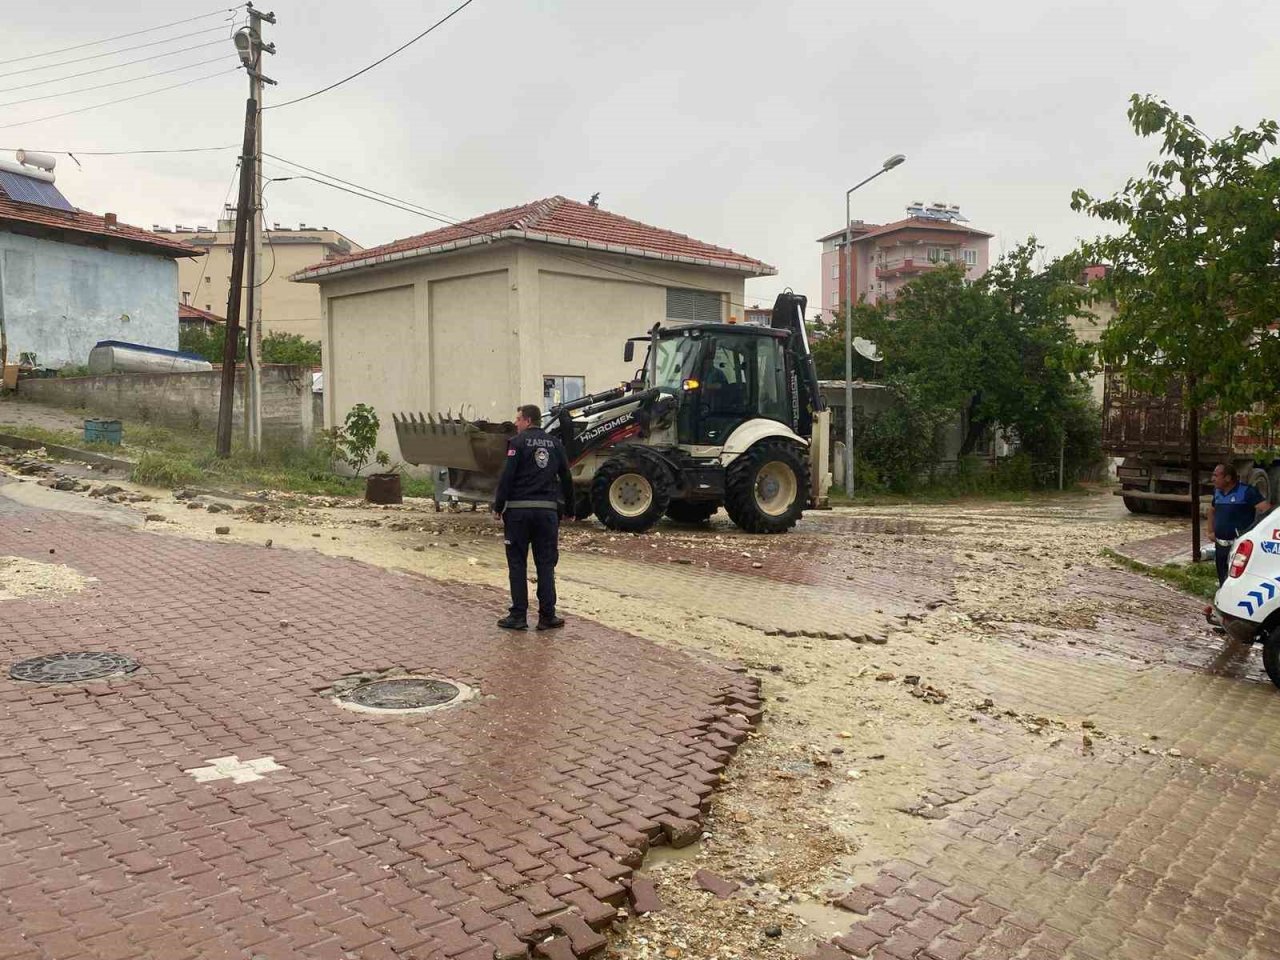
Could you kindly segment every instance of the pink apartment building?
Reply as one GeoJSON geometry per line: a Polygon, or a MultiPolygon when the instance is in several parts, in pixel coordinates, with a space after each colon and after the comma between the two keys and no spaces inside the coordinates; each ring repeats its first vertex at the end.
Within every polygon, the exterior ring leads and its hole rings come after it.
{"type": "MultiPolygon", "coordinates": [[[[855,220],[852,226],[853,260],[852,284],[854,301],[874,303],[893,298],[903,285],[922,273],[953,263],[962,263],[970,280],[984,274],[990,265],[989,244],[992,234],[964,225],[958,206],[913,204],[907,208],[908,218],[881,226],[855,220]]],[[[822,300],[818,308],[829,317],[838,312],[845,296],[845,284],[847,231],[843,228],[822,238],[822,300]]]]}

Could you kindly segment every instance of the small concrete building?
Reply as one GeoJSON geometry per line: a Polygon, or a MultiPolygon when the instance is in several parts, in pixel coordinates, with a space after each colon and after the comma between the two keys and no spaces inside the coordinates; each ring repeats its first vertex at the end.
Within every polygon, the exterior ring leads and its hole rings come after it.
{"type": "Polygon", "coordinates": [[[8,362],[50,368],[86,364],[91,348],[100,340],[111,339],[170,349],[178,347],[178,328],[173,310],[178,299],[176,260],[193,256],[198,252],[181,242],[119,222],[114,214],[96,215],[74,208],[53,184],[52,158],[43,158],[45,166],[28,166],[0,160],[0,325],[6,342],[8,362]]]}
{"type": "MultiPolygon", "coordinates": [[[[321,260],[343,257],[363,249],[337,230],[301,224],[296,228],[275,223],[263,235],[263,276],[260,280],[263,333],[295,334],[316,342],[321,338],[320,296],[316,288],[288,282],[290,276],[321,260]]],[[[229,295],[235,227],[234,209],[228,208],[225,218],[219,220],[215,231],[204,227],[176,226],[170,235],[199,249],[200,255],[179,265],[179,287],[182,301],[198,309],[212,313],[225,313],[229,295]]]]}
{"type": "Polygon", "coordinates": [[[636,365],[623,362],[624,340],[644,334],[654,323],[741,320],[745,279],[774,274],[774,267],[738,253],[557,196],[478,217],[469,221],[310,266],[292,279],[319,285],[323,317],[324,425],[338,424],[355,403],[373,404],[383,422],[379,446],[398,459],[392,413],[463,411],[471,419],[510,420],[519,402],[550,403],[608,389],[630,378],[636,365]]]}

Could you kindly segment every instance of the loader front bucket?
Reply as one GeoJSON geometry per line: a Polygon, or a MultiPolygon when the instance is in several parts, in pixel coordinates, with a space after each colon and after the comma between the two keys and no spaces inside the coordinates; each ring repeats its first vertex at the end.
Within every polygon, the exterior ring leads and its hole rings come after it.
{"type": "Polygon", "coordinates": [[[471,422],[463,419],[446,416],[433,417],[429,415],[397,414],[393,416],[401,454],[408,463],[470,471],[485,475],[497,476],[503,468],[508,439],[516,432],[512,423],[471,422]]]}

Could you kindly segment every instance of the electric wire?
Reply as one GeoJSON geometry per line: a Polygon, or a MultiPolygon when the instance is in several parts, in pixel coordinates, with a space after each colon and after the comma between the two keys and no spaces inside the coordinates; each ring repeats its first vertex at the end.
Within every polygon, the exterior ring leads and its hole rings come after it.
{"type": "MultiPolygon", "coordinates": [[[[274,178],[269,182],[280,182],[297,179],[312,181],[346,193],[456,227],[460,227],[475,238],[490,240],[500,239],[501,231],[481,231],[470,227],[464,222],[417,205],[410,201],[384,194],[348,181],[343,182],[357,187],[360,192],[338,184],[306,175],[295,175],[290,177],[274,178]]],[[[673,282],[671,277],[630,267],[620,267],[578,257],[556,250],[552,247],[544,252],[553,257],[652,286],[656,280],[666,287],[673,282]]],[[[683,288],[726,296],[728,306],[753,309],[759,306],[759,300],[754,305],[734,300],[723,291],[682,282],[683,288]]],[[[282,162],[291,163],[282,158],[274,157],[282,162]]]]}
{"type": "Polygon", "coordinates": [[[163,45],[174,41],[216,32],[220,33],[226,30],[225,26],[218,26],[155,41],[79,58],[40,66],[23,68],[18,70],[0,74],[0,79],[25,73],[35,72],[117,55],[121,53],[163,45]]]}
{"type": "Polygon", "coordinates": [[[205,75],[128,97],[50,115],[0,125],[0,129],[6,129],[28,125],[48,120],[79,114],[136,100],[182,87],[206,80],[239,72],[240,68],[236,68],[205,75]]]}
{"type": "Polygon", "coordinates": [[[292,105],[319,96],[336,88],[360,76],[385,62],[425,37],[444,24],[471,4],[475,0],[466,0],[422,32],[388,54],[358,71],[338,81],[304,96],[262,108],[273,109],[292,105]]]}
{"type": "MultiPolygon", "coordinates": [[[[147,149],[142,149],[118,151],[92,151],[57,149],[38,149],[24,148],[34,152],[72,156],[77,154],[81,156],[119,156],[198,153],[220,151],[240,148],[239,143],[221,146],[181,148],[147,149]]],[[[20,148],[10,147],[0,147],[0,152],[15,152],[20,148]]]]}
{"type": "MultiPolygon", "coordinates": [[[[237,159],[220,209],[219,214],[224,211],[236,182],[237,176],[239,172],[241,163],[240,159],[237,159]]],[[[201,272],[196,282],[194,291],[192,291],[193,295],[197,295],[203,282],[211,258],[208,250],[203,259],[201,272]]]]}
{"type": "Polygon", "coordinates": [[[246,4],[241,4],[230,8],[221,8],[196,16],[140,30],[82,43],[38,54],[33,54],[6,60],[0,60],[0,66],[64,53],[92,46],[153,32],[171,27],[189,23],[230,12],[243,8],[246,4]]]}
{"type": "Polygon", "coordinates": [[[0,93],[12,92],[46,85],[59,83],[64,81],[111,71],[138,64],[167,58],[178,54],[225,44],[225,37],[215,40],[182,48],[170,52],[141,58],[118,64],[88,70],[56,78],[51,78],[4,88],[0,88],[0,93]]]}
{"type": "Polygon", "coordinates": [[[225,60],[226,56],[224,55],[206,60],[145,75],[107,83],[49,94],[0,103],[0,107],[5,107],[45,100],[54,99],[137,82],[196,68],[225,60]]]}

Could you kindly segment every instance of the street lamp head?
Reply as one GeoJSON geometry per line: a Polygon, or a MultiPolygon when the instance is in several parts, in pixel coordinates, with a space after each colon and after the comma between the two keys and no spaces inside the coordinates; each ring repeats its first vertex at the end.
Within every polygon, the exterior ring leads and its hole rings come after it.
{"type": "Polygon", "coordinates": [[[233,37],[234,44],[241,61],[246,67],[252,69],[254,64],[254,36],[249,28],[245,27],[235,33],[233,37]]]}
{"type": "Polygon", "coordinates": [[[906,156],[902,154],[894,154],[885,160],[882,166],[882,170],[890,170],[905,162],[906,156]]]}

